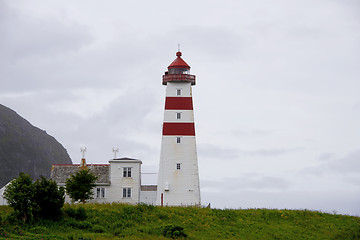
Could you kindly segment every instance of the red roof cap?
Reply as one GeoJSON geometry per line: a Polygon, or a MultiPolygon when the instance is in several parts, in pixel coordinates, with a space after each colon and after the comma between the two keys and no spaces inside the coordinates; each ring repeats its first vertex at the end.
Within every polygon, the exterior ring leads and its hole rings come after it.
{"type": "Polygon", "coordinates": [[[168,66],[168,69],[177,68],[186,68],[190,69],[190,67],[181,57],[182,54],[179,50],[176,54],[177,58],[168,66]]]}

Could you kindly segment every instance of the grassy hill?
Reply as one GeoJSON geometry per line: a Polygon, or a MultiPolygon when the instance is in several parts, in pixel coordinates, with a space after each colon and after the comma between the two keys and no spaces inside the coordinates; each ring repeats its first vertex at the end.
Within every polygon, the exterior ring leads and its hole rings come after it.
{"type": "Polygon", "coordinates": [[[16,225],[11,218],[11,208],[7,206],[0,206],[0,214],[2,221],[0,228],[0,239],[37,239],[41,240],[66,239],[78,240],[93,239],[169,239],[171,236],[185,234],[187,239],[312,239],[360,239],[360,217],[336,215],[305,210],[278,210],[258,209],[236,210],[224,210],[204,208],[158,207],[143,205],[134,206],[119,204],[86,204],[84,205],[65,205],[63,219],[57,222],[47,221],[38,222],[28,225],[16,225]]]}

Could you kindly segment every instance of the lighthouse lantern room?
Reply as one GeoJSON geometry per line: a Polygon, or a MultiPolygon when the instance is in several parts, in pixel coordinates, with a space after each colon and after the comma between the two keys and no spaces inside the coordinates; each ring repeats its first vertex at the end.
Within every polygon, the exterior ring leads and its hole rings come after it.
{"type": "Polygon", "coordinates": [[[156,201],[158,205],[178,206],[187,205],[201,205],[197,154],[192,95],[192,85],[195,85],[195,76],[190,74],[190,67],[181,57],[181,51],[176,52],[176,59],[168,66],[168,70],[163,77],[162,85],[166,85],[166,92],[164,116],[159,173],[158,180],[157,197],[156,201]]]}

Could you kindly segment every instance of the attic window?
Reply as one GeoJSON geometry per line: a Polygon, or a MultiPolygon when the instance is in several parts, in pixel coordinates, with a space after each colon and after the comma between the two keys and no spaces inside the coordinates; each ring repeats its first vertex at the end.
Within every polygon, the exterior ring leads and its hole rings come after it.
{"type": "Polygon", "coordinates": [[[123,177],[125,178],[126,177],[130,178],[131,176],[131,168],[129,167],[124,167],[123,170],[123,177]]]}

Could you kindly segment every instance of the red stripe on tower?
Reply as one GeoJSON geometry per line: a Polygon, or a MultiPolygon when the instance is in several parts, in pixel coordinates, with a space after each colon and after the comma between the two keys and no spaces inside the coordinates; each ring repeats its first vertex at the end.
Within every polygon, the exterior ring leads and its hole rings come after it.
{"type": "Polygon", "coordinates": [[[192,97],[166,97],[165,104],[165,110],[193,110],[193,108],[192,97]]]}
{"type": "Polygon", "coordinates": [[[163,135],[188,136],[195,136],[195,128],[194,123],[169,123],[167,122],[163,124],[163,135]]]}

